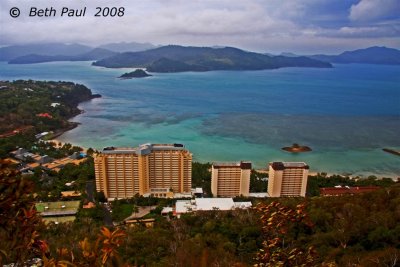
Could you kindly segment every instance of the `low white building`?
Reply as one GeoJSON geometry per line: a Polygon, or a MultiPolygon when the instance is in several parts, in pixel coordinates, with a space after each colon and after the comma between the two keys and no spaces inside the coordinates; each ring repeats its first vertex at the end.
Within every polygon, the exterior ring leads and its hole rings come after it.
{"type": "Polygon", "coordinates": [[[49,134],[49,132],[41,132],[43,133],[36,134],[35,137],[37,139],[39,139],[49,134]]]}
{"type": "Polygon", "coordinates": [[[264,198],[269,197],[268,193],[266,192],[258,192],[254,193],[249,193],[249,197],[260,198],[264,198]]]}
{"type": "Polygon", "coordinates": [[[56,108],[54,107],[60,106],[60,103],[54,102],[50,104],[50,106],[56,108]]]}
{"type": "Polygon", "coordinates": [[[197,198],[190,200],[177,200],[175,208],[175,215],[179,218],[181,214],[190,212],[201,211],[208,211],[217,210],[224,211],[238,209],[236,208],[242,209],[249,208],[252,206],[251,202],[234,202],[232,198],[197,198]]]}
{"type": "Polygon", "coordinates": [[[249,201],[245,202],[234,202],[235,208],[244,209],[250,208],[252,207],[252,203],[249,201]]]}
{"type": "Polygon", "coordinates": [[[173,212],[173,208],[171,207],[164,207],[161,212],[161,215],[164,216],[168,216],[169,213],[171,212],[171,213],[173,212]]]}

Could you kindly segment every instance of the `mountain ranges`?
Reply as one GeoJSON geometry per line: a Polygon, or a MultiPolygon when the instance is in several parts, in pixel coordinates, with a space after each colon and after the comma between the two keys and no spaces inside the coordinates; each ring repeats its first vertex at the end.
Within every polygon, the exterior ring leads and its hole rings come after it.
{"type": "Polygon", "coordinates": [[[360,63],[365,64],[379,64],[400,65],[400,50],[383,47],[372,47],[344,52],[338,55],[317,55],[301,56],[291,53],[283,53],[279,55],[251,52],[232,47],[196,47],[172,45],[157,47],[148,43],[133,43],[115,43],[103,45],[95,48],[79,44],[63,44],[57,43],[26,45],[20,45],[0,47],[0,61],[6,61],[10,64],[28,64],[58,61],[94,61],[91,65],[112,68],[144,68],[150,72],[158,72],[162,73],[192,71],[237,70],[254,70],[273,69],[285,67],[306,67],[329,68],[334,64],[360,63]]]}

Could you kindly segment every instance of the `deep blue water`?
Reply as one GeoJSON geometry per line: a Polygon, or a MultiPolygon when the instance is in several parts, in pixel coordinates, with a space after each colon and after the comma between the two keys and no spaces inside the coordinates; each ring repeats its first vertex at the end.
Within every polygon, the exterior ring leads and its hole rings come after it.
{"type": "Polygon", "coordinates": [[[115,78],[129,69],[109,69],[93,67],[87,62],[63,62],[26,65],[9,65],[0,61],[0,79],[67,80],[85,84],[94,92],[102,94],[103,98],[80,104],[85,113],[72,120],[83,123],[79,127],[64,134],[58,139],[89,147],[102,147],[112,145],[134,146],[146,142],[182,142],[192,151],[196,160],[205,161],[240,160],[250,160],[258,167],[265,167],[268,161],[282,160],[307,161],[312,171],[345,172],[365,175],[370,174],[400,176],[400,158],[382,151],[383,147],[400,148],[400,66],[385,66],[356,64],[336,65],[332,69],[298,68],[258,71],[222,71],[199,73],[156,74],[152,77],[143,79],[121,80],[115,78]],[[295,155],[284,152],[279,149],[295,142],[313,147],[313,152],[295,155]]]}

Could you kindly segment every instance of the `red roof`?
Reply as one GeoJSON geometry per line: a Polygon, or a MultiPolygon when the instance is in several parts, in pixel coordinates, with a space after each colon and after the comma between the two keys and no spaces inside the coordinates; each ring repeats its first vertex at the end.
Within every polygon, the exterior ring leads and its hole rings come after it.
{"type": "Polygon", "coordinates": [[[357,194],[375,191],[381,188],[377,186],[364,186],[362,187],[332,187],[320,188],[320,195],[323,196],[336,196],[350,194],[357,194]]]}
{"type": "Polygon", "coordinates": [[[40,117],[53,118],[52,115],[51,115],[48,113],[40,113],[35,116],[40,117]]]}

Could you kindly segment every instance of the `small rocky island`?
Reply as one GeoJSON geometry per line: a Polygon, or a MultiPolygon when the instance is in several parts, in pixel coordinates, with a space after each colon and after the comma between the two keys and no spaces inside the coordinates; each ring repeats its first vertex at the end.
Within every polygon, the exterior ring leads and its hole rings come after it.
{"type": "Polygon", "coordinates": [[[395,155],[400,156],[400,150],[396,150],[388,148],[383,148],[382,150],[388,153],[395,155]]]}
{"type": "Polygon", "coordinates": [[[118,78],[124,79],[141,78],[152,76],[145,71],[141,69],[136,69],[135,71],[127,73],[125,73],[118,78]]]}
{"type": "Polygon", "coordinates": [[[312,151],[312,149],[310,147],[306,146],[300,146],[299,144],[295,143],[292,146],[288,147],[283,147],[282,150],[287,151],[292,153],[307,152],[312,151]]]}

